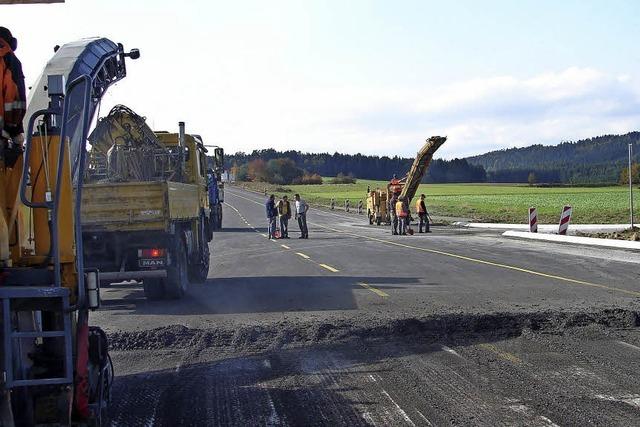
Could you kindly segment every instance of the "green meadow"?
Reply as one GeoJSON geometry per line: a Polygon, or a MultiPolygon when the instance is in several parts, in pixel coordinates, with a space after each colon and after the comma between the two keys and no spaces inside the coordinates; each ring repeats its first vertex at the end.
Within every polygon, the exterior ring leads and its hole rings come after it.
{"type": "MultiPolygon", "coordinates": [[[[424,193],[430,213],[434,216],[469,219],[474,221],[493,222],[526,223],[530,205],[538,208],[539,223],[557,223],[562,207],[566,204],[573,206],[573,223],[625,223],[629,221],[629,209],[628,188],[623,186],[597,187],[534,187],[526,185],[502,184],[422,184],[417,194],[424,193]]],[[[366,204],[366,195],[367,187],[382,188],[387,184],[383,181],[358,180],[356,184],[335,184],[275,186],[267,185],[268,191],[279,195],[284,194],[300,193],[310,203],[328,204],[333,197],[338,207],[342,207],[345,200],[349,199],[353,208],[360,199],[366,204]]],[[[635,216],[640,219],[640,189],[634,188],[636,200],[635,216]]],[[[245,183],[252,189],[262,191],[266,186],[262,183],[245,183]]]]}

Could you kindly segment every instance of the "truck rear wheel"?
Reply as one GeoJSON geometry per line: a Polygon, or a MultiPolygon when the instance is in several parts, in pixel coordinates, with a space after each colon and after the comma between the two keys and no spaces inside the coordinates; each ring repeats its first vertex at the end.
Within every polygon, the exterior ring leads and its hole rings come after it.
{"type": "Polygon", "coordinates": [[[183,297],[188,286],[188,263],[186,253],[185,245],[181,238],[176,240],[172,263],[167,272],[167,277],[164,281],[165,296],[170,299],[179,299],[183,297]]]}
{"type": "Polygon", "coordinates": [[[189,282],[196,283],[200,284],[206,282],[208,275],[210,264],[210,251],[208,246],[209,245],[205,243],[202,248],[200,255],[199,263],[189,266],[189,282]]]}
{"type": "Polygon", "coordinates": [[[143,286],[145,297],[150,300],[156,300],[160,299],[164,297],[164,285],[162,279],[154,278],[143,279],[143,286]]]}

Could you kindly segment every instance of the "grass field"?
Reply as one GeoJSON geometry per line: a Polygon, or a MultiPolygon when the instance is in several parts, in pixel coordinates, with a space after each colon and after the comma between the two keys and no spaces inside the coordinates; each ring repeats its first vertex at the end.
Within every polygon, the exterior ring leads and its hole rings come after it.
{"type": "MultiPolygon", "coordinates": [[[[476,221],[495,222],[527,223],[528,207],[537,206],[540,223],[558,223],[561,208],[567,203],[573,207],[573,223],[627,223],[629,219],[628,188],[623,186],[605,187],[556,187],[552,188],[532,187],[524,185],[477,184],[422,184],[417,194],[424,193],[429,211],[435,216],[466,218],[476,221]]],[[[287,194],[300,193],[308,202],[327,204],[333,196],[338,206],[343,206],[344,200],[349,199],[353,208],[359,199],[364,201],[366,207],[366,194],[367,186],[373,188],[386,186],[384,181],[359,180],[356,184],[291,185],[278,188],[270,185],[268,191],[280,195],[286,188],[287,194]]],[[[636,204],[635,216],[640,219],[640,191],[635,187],[636,204]]],[[[252,188],[262,191],[266,185],[262,183],[249,183],[252,188]]]]}

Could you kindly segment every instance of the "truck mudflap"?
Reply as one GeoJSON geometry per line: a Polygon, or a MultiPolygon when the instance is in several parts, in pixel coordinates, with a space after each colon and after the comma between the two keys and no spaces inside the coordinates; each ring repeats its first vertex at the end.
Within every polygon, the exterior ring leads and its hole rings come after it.
{"type": "Polygon", "coordinates": [[[112,283],[121,281],[134,280],[140,280],[158,278],[164,278],[168,277],[167,270],[162,269],[152,270],[129,271],[107,272],[100,272],[100,282],[108,282],[112,283]]]}

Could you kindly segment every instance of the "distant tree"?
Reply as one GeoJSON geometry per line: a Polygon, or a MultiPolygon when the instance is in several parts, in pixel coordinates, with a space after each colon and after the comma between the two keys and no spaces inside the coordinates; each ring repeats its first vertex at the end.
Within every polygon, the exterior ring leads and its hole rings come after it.
{"type": "MultiPolygon", "coordinates": [[[[640,184],[640,164],[636,163],[632,163],[631,168],[632,174],[631,176],[633,184],[640,184]]],[[[625,185],[629,183],[628,167],[624,167],[621,172],[619,181],[621,185],[625,185]]]]}
{"type": "Polygon", "coordinates": [[[247,165],[247,176],[248,180],[256,182],[267,182],[267,171],[266,162],[261,159],[256,159],[251,161],[247,165]]]}
{"type": "Polygon", "coordinates": [[[534,172],[530,172],[527,180],[530,186],[534,185],[537,181],[537,178],[535,173],[534,172]]]}
{"type": "Polygon", "coordinates": [[[235,180],[240,181],[248,181],[247,164],[240,165],[234,164],[235,165],[231,167],[230,171],[231,175],[235,177],[235,180]]]}
{"type": "Polygon", "coordinates": [[[296,166],[295,162],[288,158],[276,158],[268,161],[266,169],[267,181],[271,183],[283,185],[290,184],[302,177],[304,173],[302,169],[296,166]]]}

